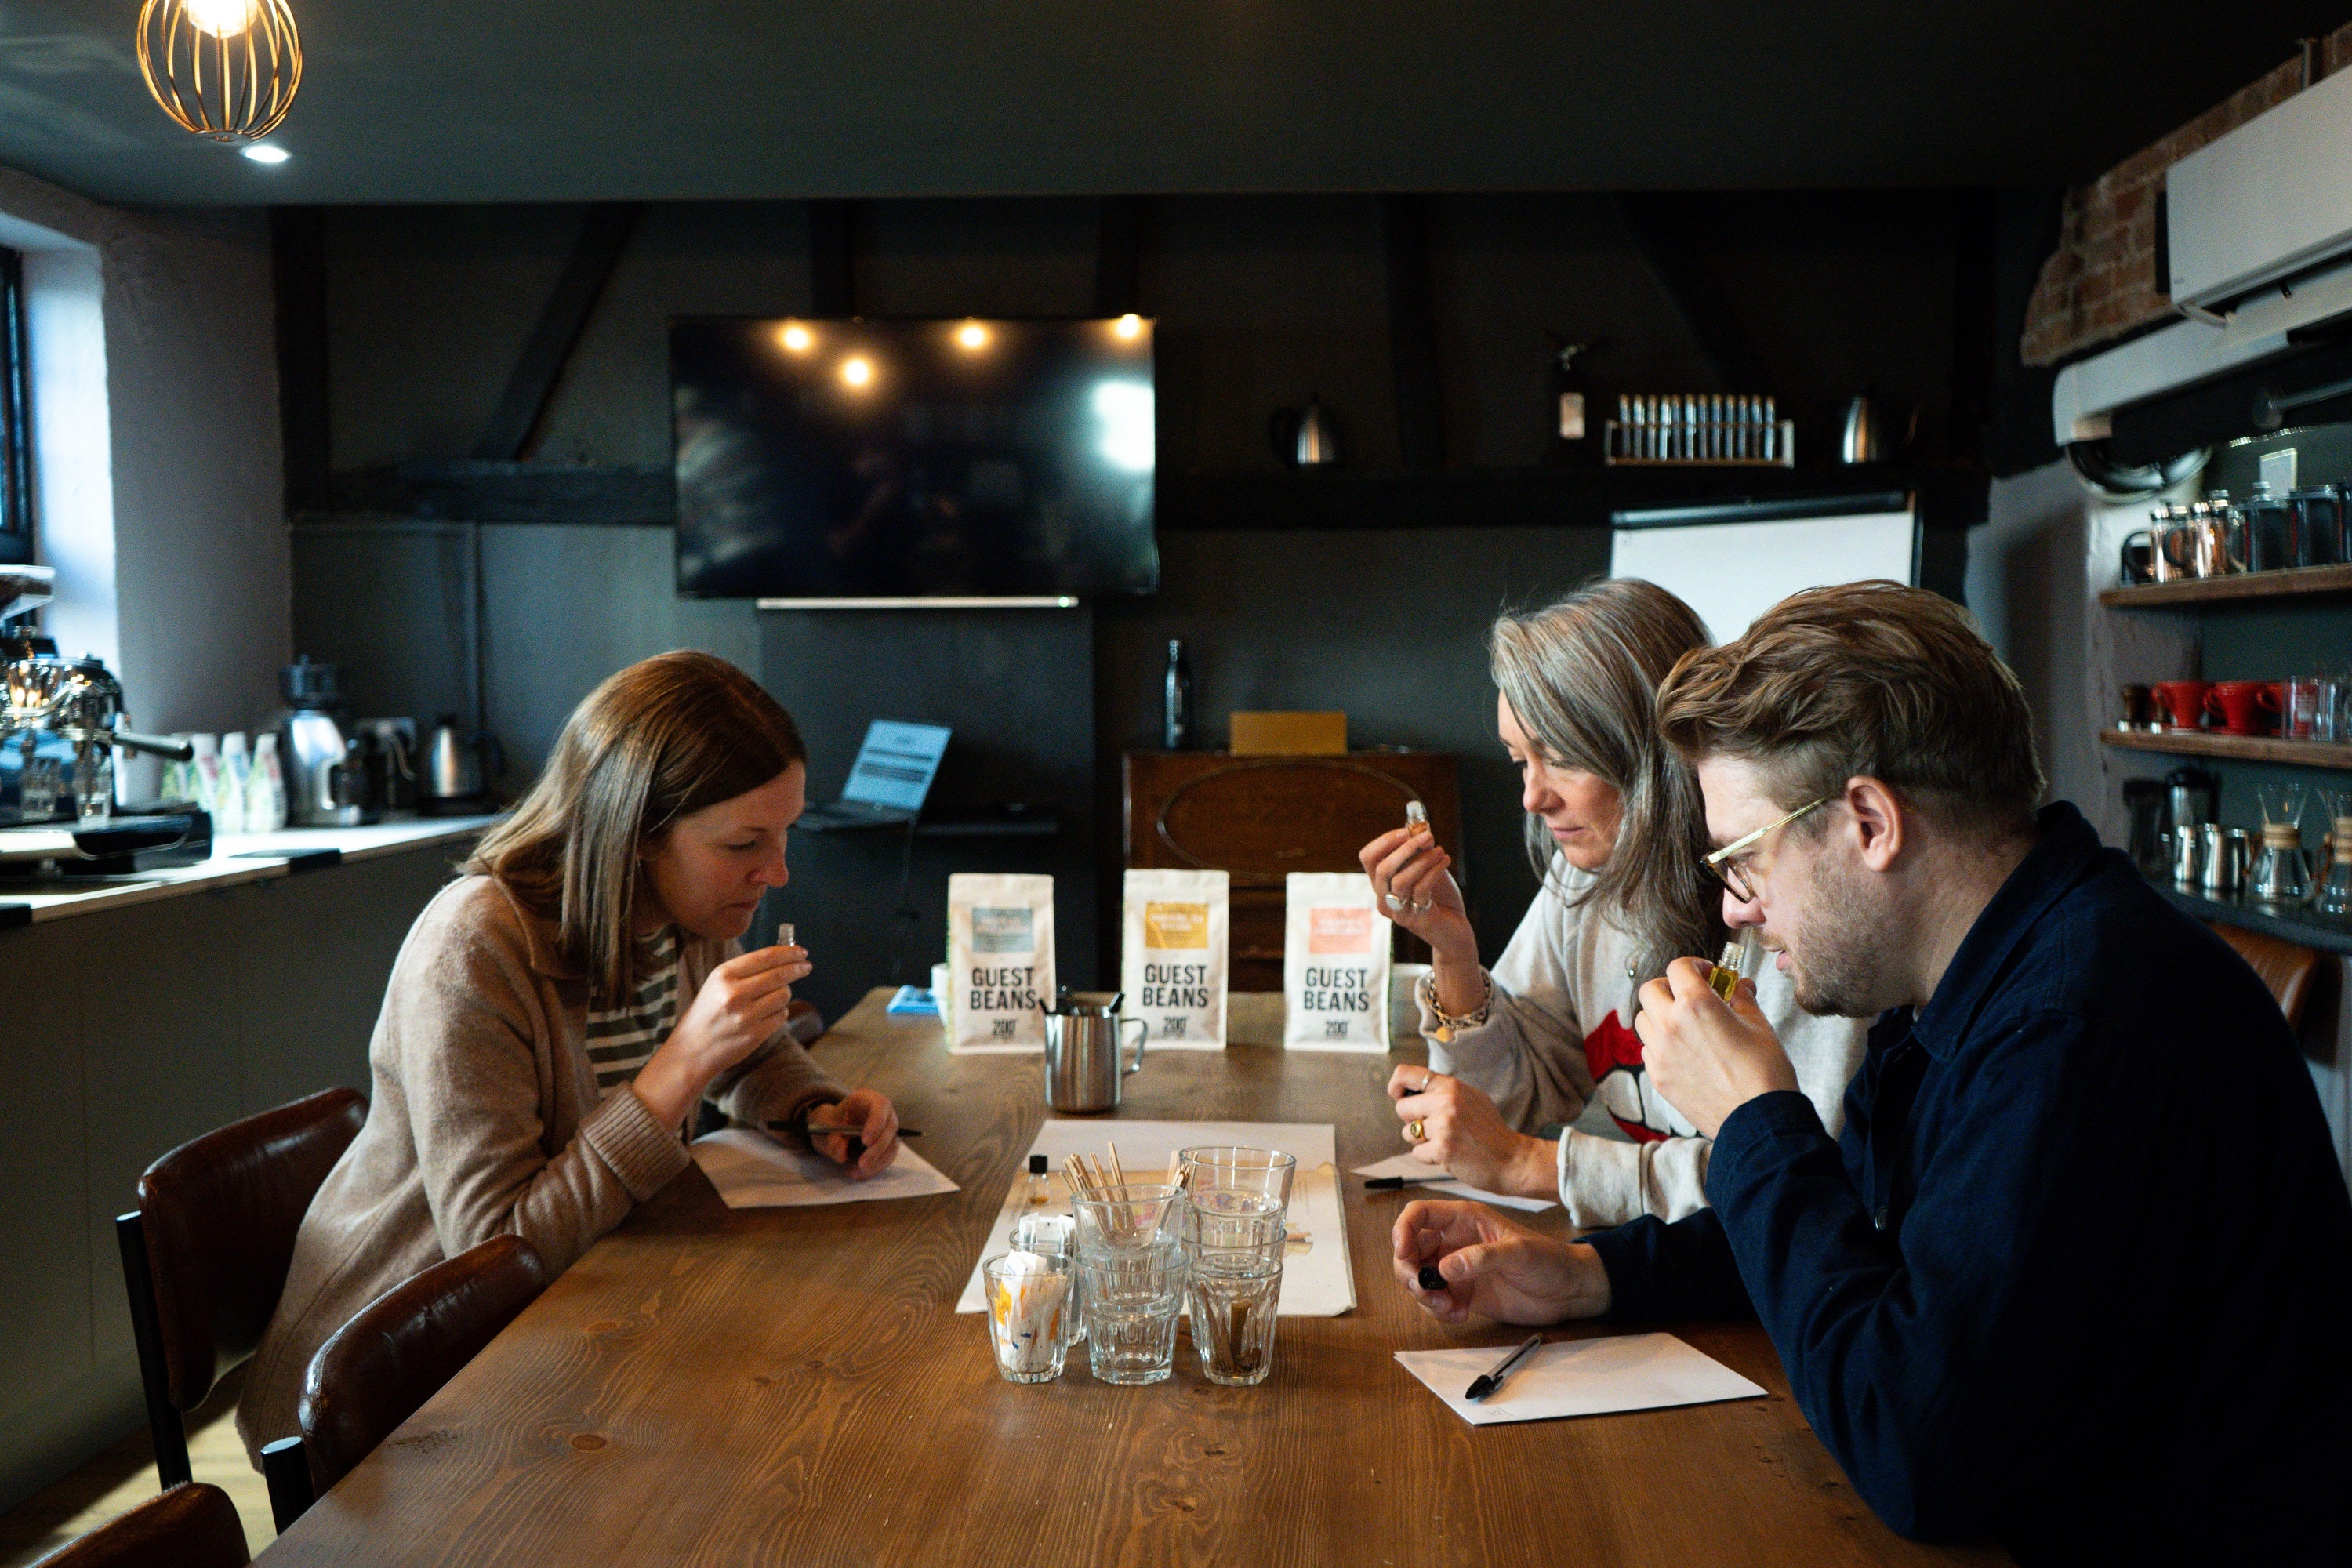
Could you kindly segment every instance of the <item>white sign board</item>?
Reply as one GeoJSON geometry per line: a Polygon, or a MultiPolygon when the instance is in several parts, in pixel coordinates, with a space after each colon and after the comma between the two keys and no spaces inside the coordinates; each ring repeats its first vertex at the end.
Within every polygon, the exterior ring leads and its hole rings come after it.
{"type": "Polygon", "coordinates": [[[1879,578],[1916,586],[1916,519],[1909,510],[1760,521],[1711,520],[1661,525],[1619,526],[1614,530],[1610,576],[1645,579],[1678,595],[1699,616],[1718,645],[1734,640],[1764,611],[1801,589],[1879,578]]]}

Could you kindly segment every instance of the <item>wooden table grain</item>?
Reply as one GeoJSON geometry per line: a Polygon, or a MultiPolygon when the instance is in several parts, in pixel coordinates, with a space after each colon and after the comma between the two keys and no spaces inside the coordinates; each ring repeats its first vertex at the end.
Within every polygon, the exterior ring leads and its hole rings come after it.
{"type": "MultiPolygon", "coordinates": [[[[263,1554],[274,1568],[309,1563],[484,1564],[1824,1564],[2006,1561],[1901,1542],[1855,1496],[1795,1408],[1774,1351],[1755,1325],[1680,1324],[1674,1331],[1769,1390],[1762,1400],[1475,1429],[1454,1415],[1391,1359],[1395,1349],[1512,1342],[1519,1333],[1489,1324],[1452,1331],[1427,1320],[1391,1280],[1388,1229],[1405,1199],[1343,1182],[1359,1308],[1341,1319],[1282,1319],[1273,1375],[1255,1389],[1208,1385],[1181,1337],[1171,1382],[1129,1389],[1093,1381],[1079,1352],[1055,1384],[1015,1386],[996,1376],[982,1319],[952,1307],[1045,1111],[1037,1058],[948,1056],[933,1023],[887,1019],[875,992],[817,1047],[837,1080],[883,1087],[961,1192],[917,1201],[730,1212],[691,1170],[585,1255],[485,1352],[263,1554]]],[[[1238,1046],[1223,1053],[1159,1052],[1128,1083],[1121,1118],[1332,1122],[1342,1169],[1394,1152],[1398,1135],[1382,1090],[1392,1057],[1313,1054],[1238,1046]]]]}

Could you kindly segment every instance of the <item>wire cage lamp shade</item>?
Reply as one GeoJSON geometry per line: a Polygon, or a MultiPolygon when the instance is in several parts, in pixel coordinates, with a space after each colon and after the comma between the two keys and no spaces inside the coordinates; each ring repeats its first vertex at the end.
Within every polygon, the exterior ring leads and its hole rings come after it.
{"type": "Polygon", "coordinates": [[[284,120],[302,79],[302,57],[299,31],[287,0],[144,0],[138,21],[137,56],[146,84],[159,106],[184,129],[206,140],[231,144],[252,142],[268,134],[284,120]]]}

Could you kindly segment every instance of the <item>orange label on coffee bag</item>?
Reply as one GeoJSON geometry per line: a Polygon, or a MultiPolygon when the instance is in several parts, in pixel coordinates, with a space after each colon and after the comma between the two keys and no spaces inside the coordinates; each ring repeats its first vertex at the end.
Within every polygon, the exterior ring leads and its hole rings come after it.
{"type": "Polygon", "coordinates": [[[1314,953],[1362,953],[1371,950],[1373,911],[1368,907],[1314,907],[1307,911],[1308,936],[1307,952],[1314,953]]]}

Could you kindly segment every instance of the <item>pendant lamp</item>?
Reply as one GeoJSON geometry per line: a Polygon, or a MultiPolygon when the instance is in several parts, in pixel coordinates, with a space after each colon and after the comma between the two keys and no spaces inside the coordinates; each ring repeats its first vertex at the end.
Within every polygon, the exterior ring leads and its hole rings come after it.
{"type": "Polygon", "coordinates": [[[302,78],[302,58],[298,29],[287,0],[145,0],[138,20],[137,56],[148,88],[160,107],[184,129],[207,140],[230,144],[251,142],[269,134],[286,116],[302,78]]]}

